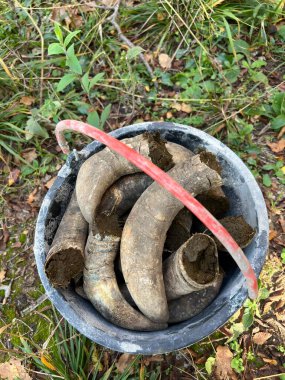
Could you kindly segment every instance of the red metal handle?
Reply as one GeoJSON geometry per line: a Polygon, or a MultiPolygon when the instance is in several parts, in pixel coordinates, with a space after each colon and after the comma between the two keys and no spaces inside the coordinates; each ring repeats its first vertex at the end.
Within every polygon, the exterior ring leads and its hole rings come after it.
{"type": "Polygon", "coordinates": [[[157,182],[185,205],[218,239],[228,251],[239,267],[246,279],[248,289],[249,297],[253,299],[257,298],[258,294],[258,285],[256,276],[252,267],[249,261],[241,249],[229,233],[218,221],[212,214],[178,183],[174,180],[166,173],[146,158],[133,149],[129,147],[120,141],[98,129],[86,123],[74,120],[65,120],[58,123],[55,130],[58,143],[64,153],[69,154],[69,148],[64,136],[64,130],[70,130],[77,131],[90,137],[100,142],[124,157],[133,164],[139,168],[157,182]]]}

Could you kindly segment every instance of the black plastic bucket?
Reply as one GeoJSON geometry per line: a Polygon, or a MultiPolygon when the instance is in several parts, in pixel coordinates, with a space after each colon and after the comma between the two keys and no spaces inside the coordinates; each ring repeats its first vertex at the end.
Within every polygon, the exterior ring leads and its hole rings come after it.
{"type": "MultiPolygon", "coordinates": [[[[80,165],[93,154],[101,150],[104,146],[97,142],[93,142],[84,148],[79,154],[79,161],[72,153],[68,158],[67,162],[59,172],[56,180],[44,199],[38,217],[35,236],[35,246],[34,251],[39,275],[50,300],[65,319],[85,336],[102,345],[117,351],[138,354],[155,354],[168,352],[188,346],[206,337],[224,324],[242,305],[247,296],[247,289],[245,280],[238,267],[234,267],[226,276],[219,294],[215,300],[198,315],[184,322],[170,326],[167,330],[152,332],[135,332],[115,326],[103,318],[94,308],[91,303],[77,295],[72,288],[65,290],[58,290],[52,287],[44,272],[45,259],[54,235],[74,189],[75,182],[80,165]]],[[[159,131],[166,140],[180,144],[196,152],[203,148],[214,153],[223,168],[224,190],[230,201],[230,215],[243,215],[247,222],[256,229],[256,235],[251,244],[244,250],[257,276],[259,276],[266,257],[268,246],[268,217],[264,200],[261,192],[253,176],[244,164],[232,151],[219,141],[204,132],[194,128],[172,123],[149,122],[125,127],[112,132],[111,135],[119,139],[135,136],[146,131],[159,131]]]]}

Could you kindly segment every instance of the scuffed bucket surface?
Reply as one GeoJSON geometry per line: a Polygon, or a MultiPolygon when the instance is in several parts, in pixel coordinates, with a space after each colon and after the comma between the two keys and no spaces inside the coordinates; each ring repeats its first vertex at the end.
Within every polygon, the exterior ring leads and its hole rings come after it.
{"type": "MultiPolygon", "coordinates": [[[[227,274],[220,292],[214,302],[196,316],[187,321],[172,326],[165,330],[154,332],[136,332],[120,328],[110,323],[99,314],[90,303],[79,296],[71,288],[63,291],[59,291],[51,286],[44,272],[45,259],[54,235],[71,196],[80,165],[89,157],[103,148],[102,144],[93,141],[79,153],[80,158],[77,162],[71,153],[67,162],[60,171],[56,180],[44,199],[38,217],[35,236],[35,255],[38,271],[48,297],[65,319],[83,334],[95,342],[117,351],[138,354],[152,354],[169,352],[193,344],[213,332],[225,323],[240,308],[247,296],[247,290],[244,278],[237,267],[227,274]]],[[[256,229],[256,235],[251,244],[244,250],[257,276],[259,276],[266,257],[268,245],[268,217],[264,200],[261,192],[253,176],[240,159],[228,148],[224,144],[207,134],[197,129],[173,123],[159,123],[154,122],[138,124],[119,129],[111,133],[114,137],[121,139],[134,136],[147,131],[159,130],[166,140],[177,143],[186,147],[197,153],[202,148],[212,152],[216,155],[223,169],[222,175],[224,182],[223,188],[230,201],[230,215],[243,215],[247,222],[256,229]]]]}

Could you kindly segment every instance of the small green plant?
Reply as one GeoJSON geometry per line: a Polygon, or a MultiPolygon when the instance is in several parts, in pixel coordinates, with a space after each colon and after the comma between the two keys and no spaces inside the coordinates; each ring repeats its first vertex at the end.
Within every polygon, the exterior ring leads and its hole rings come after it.
{"type": "Polygon", "coordinates": [[[230,344],[231,349],[234,351],[234,356],[232,360],[231,361],[231,366],[237,373],[241,373],[244,371],[243,360],[241,357],[243,351],[240,346],[238,342],[236,340],[231,343],[230,344]]]}
{"type": "MultiPolygon", "coordinates": [[[[70,85],[75,82],[79,82],[83,90],[89,98],[91,105],[92,103],[92,96],[91,92],[95,85],[99,84],[103,80],[105,73],[98,73],[92,79],[90,77],[88,69],[83,76],[83,70],[80,62],[75,53],[73,39],[82,32],[79,30],[69,32],[65,38],[59,24],[56,23],[54,29],[55,34],[59,42],[51,43],[48,48],[48,55],[65,55],[65,66],[68,67],[68,72],[60,80],[57,85],[57,92],[63,92],[70,85]]],[[[110,114],[111,109],[111,105],[108,105],[102,112],[100,117],[96,110],[94,111],[88,112],[88,108],[93,108],[86,104],[87,108],[82,112],[87,114],[87,122],[99,129],[103,129],[104,125],[110,114]]],[[[134,57],[136,52],[133,52],[130,59],[134,57]]]]}
{"type": "Polygon", "coordinates": [[[242,358],[237,356],[233,358],[231,362],[231,367],[238,373],[242,373],[244,371],[244,367],[242,358]]]}
{"type": "Polygon", "coordinates": [[[230,144],[234,147],[239,147],[240,150],[240,145],[246,144],[250,145],[252,141],[252,132],[254,128],[252,124],[245,121],[245,120],[238,118],[236,118],[234,125],[235,131],[232,131],[228,133],[228,140],[230,144]]]}
{"type": "Polygon", "coordinates": [[[283,248],[281,252],[281,259],[283,264],[285,264],[285,248],[283,248]]]}
{"type": "MultiPolygon", "coordinates": [[[[277,160],[276,163],[272,164],[267,164],[262,167],[262,169],[268,172],[273,172],[274,174],[278,179],[280,183],[284,185],[285,183],[285,172],[283,168],[284,168],[284,161],[282,160],[277,160]]],[[[264,176],[263,174],[263,184],[266,186],[270,187],[271,185],[271,180],[269,174],[265,174],[264,176]]]]}
{"type": "Polygon", "coordinates": [[[249,351],[248,351],[246,356],[248,361],[250,362],[254,362],[256,359],[255,355],[254,354],[251,349],[250,347],[249,351]]]}
{"type": "Polygon", "coordinates": [[[55,23],[54,31],[58,41],[49,45],[48,50],[48,55],[65,55],[65,66],[69,68],[69,73],[65,74],[60,80],[57,85],[57,91],[61,92],[65,90],[67,86],[76,81],[81,82],[82,87],[88,96],[92,88],[103,79],[105,73],[99,73],[89,80],[89,75],[87,71],[83,76],[83,71],[82,66],[80,62],[75,53],[75,44],[71,42],[73,41],[74,37],[81,33],[80,29],[68,33],[64,39],[63,33],[58,23],[55,23]]]}
{"type": "Polygon", "coordinates": [[[272,109],[273,117],[271,121],[271,125],[272,129],[278,131],[285,126],[285,93],[276,92],[273,97],[272,100],[272,109]]]}
{"type": "Polygon", "coordinates": [[[256,83],[262,83],[265,85],[269,84],[268,83],[268,79],[266,75],[261,71],[257,70],[262,67],[267,65],[266,61],[259,59],[250,63],[247,61],[246,60],[242,61],[242,66],[248,70],[250,80],[251,80],[256,83]]]}
{"type": "Polygon", "coordinates": [[[212,373],[215,363],[215,358],[211,356],[209,357],[208,358],[205,364],[205,368],[208,374],[210,375],[212,373]]]}

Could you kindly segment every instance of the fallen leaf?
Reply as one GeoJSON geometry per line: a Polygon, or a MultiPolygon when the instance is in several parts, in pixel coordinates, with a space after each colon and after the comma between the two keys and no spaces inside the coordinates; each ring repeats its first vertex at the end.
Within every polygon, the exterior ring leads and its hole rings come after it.
{"type": "Polygon", "coordinates": [[[35,199],[35,195],[37,194],[38,188],[35,188],[29,195],[27,200],[28,204],[32,204],[33,203],[35,199]]]}
{"type": "Polygon", "coordinates": [[[144,365],[149,366],[150,363],[153,362],[162,362],[164,359],[162,355],[153,355],[151,356],[147,356],[143,357],[143,361],[144,365]]]}
{"type": "Polygon", "coordinates": [[[263,358],[262,359],[263,361],[269,364],[276,366],[278,363],[275,359],[263,358]]]}
{"type": "Polygon", "coordinates": [[[0,273],[0,283],[2,283],[5,278],[6,272],[5,270],[1,270],[0,273]]]}
{"type": "Polygon", "coordinates": [[[1,364],[0,365],[0,377],[1,379],[12,380],[18,379],[25,380],[32,380],[32,379],[29,375],[26,370],[22,365],[20,360],[11,358],[9,362],[5,362],[1,364]]]}
{"type": "Polygon", "coordinates": [[[181,104],[177,103],[173,103],[171,106],[172,108],[178,111],[181,111],[182,107],[181,104]]]}
{"type": "Polygon", "coordinates": [[[116,364],[117,369],[119,373],[123,373],[127,368],[131,366],[131,364],[133,361],[135,357],[135,355],[130,355],[132,354],[123,353],[125,354],[122,354],[116,364]]]}
{"type": "Polygon", "coordinates": [[[77,15],[73,16],[71,19],[73,24],[76,29],[78,29],[82,26],[83,22],[83,18],[81,16],[77,15]]]}
{"type": "Polygon", "coordinates": [[[144,57],[147,62],[151,62],[153,59],[153,54],[148,53],[144,53],[144,57]]]}
{"type": "Polygon", "coordinates": [[[0,228],[0,251],[4,251],[6,249],[7,243],[8,242],[10,237],[8,229],[5,223],[3,223],[2,226],[2,232],[0,228]]]}
{"type": "Polygon", "coordinates": [[[267,143],[267,144],[274,153],[278,153],[282,152],[285,148],[285,139],[282,139],[280,140],[276,143],[267,143]]]}
{"type": "Polygon", "coordinates": [[[265,332],[260,332],[256,333],[253,337],[253,342],[258,345],[263,345],[272,335],[272,334],[265,332]]]}
{"type": "Polygon", "coordinates": [[[221,124],[212,132],[213,136],[219,132],[224,128],[227,126],[225,125],[227,124],[223,123],[221,124]]]}
{"type": "Polygon", "coordinates": [[[6,224],[4,222],[2,227],[3,229],[3,240],[5,244],[9,241],[10,236],[9,231],[6,224]]]}
{"type": "Polygon", "coordinates": [[[16,183],[20,175],[20,170],[18,169],[13,169],[10,173],[8,179],[8,186],[11,186],[16,183]]]}
{"type": "Polygon", "coordinates": [[[166,118],[169,119],[173,117],[173,114],[171,112],[167,112],[166,114],[166,118]]]}
{"type": "Polygon", "coordinates": [[[22,155],[25,160],[29,163],[33,162],[37,157],[37,154],[35,148],[30,148],[23,151],[22,155]]]}
{"type": "Polygon", "coordinates": [[[35,101],[35,98],[31,96],[24,96],[20,99],[20,103],[28,106],[32,105],[35,101]]]}
{"type": "Polygon", "coordinates": [[[186,103],[182,103],[181,106],[181,111],[185,112],[186,113],[190,113],[192,112],[192,108],[187,104],[186,103]]]}
{"type": "Polygon", "coordinates": [[[45,183],[45,187],[48,189],[50,189],[53,184],[55,181],[57,177],[56,176],[52,178],[47,182],[45,183]]]}
{"type": "Polygon", "coordinates": [[[10,247],[13,248],[20,248],[22,245],[22,243],[20,242],[16,242],[10,247]]]}
{"type": "Polygon", "coordinates": [[[274,239],[277,235],[277,231],[273,230],[270,230],[269,235],[269,239],[270,241],[274,239]]]}
{"type": "Polygon", "coordinates": [[[68,29],[71,23],[71,19],[68,10],[69,12],[69,8],[64,6],[60,7],[54,7],[51,14],[51,19],[57,22],[61,22],[64,21],[67,27],[68,29]]]}
{"type": "Polygon", "coordinates": [[[263,313],[266,314],[271,310],[271,307],[273,302],[267,302],[264,307],[263,309],[263,313]]]}
{"type": "Polygon", "coordinates": [[[229,348],[226,346],[217,346],[216,359],[214,372],[216,380],[226,380],[230,379],[233,380],[237,380],[237,376],[233,370],[231,366],[231,360],[233,359],[233,355],[229,348]]]}
{"type": "Polygon", "coordinates": [[[276,306],[275,309],[278,310],[282,309],[285,305],[285,300],[279,300],[279,301],[276,306]]]}
{"type": "Polygon", "coordinates": [[[48,359],[44,354],[41,354],[41,362],[49,369],[53,371],[56,371],[56,368],[52,365],[54,364],[51,364],[49,360],[50,360],[52,359],[48,359]]]}
{"type": "Polygon", "coordinates": [[[163,53],[161,54],[160,54],[158,58],[160,66],[165,69],[170,69],[171,67],[172,60],[171,59],[167,54],[163,53]]]}
{"type": "Polygon", "coordinates": [[[277,137],[279,140],[285,133],[285,125],[280,131],[277,137]]]}
{"type": "Polygon", "coordinates": [[[285,220],[283,216],[282,215],[279,219],[279,223],[282,229],[283,233],[285,233],[285,220]]]}

